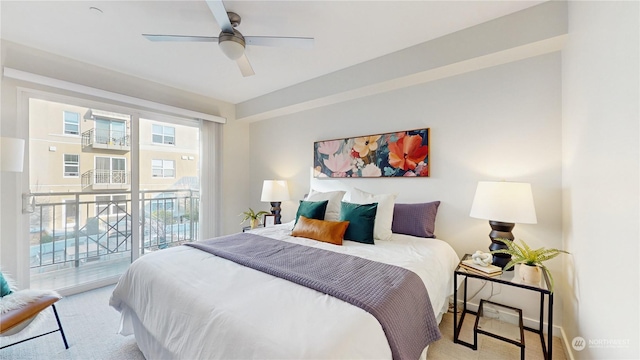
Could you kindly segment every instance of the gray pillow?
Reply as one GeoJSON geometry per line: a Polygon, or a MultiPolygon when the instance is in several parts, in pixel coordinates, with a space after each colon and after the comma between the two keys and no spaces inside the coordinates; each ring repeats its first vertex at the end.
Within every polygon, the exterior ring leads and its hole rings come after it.
{"type": "Polygon", "coordinates": [[[396,203],[394,207],[392,226],[392,232],[394,233],[410,235],[418,237],[434,238],[435,224],[436,216],[440,201],[426,203],[404,204],[396,203]]]}

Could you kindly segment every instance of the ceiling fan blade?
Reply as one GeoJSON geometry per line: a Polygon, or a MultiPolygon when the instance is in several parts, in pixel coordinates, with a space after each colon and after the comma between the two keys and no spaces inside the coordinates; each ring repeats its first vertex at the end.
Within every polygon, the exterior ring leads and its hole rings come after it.
{"type": "Polygon", "coordinates": [[[223,3],[221,0],[207,0],[206,2],[216,20],[222,31],[226,33],[232,34],[234,33],[233,28],[230,21],[223,3]]]}
{"type": "Polygon", "coordinates": [[[312,49],[314,45],[314,38],[304,37],[288,37],[266,36],[244,36],[246,45],[266,46],[289,47],[293,47],[305,49],[312,49]]]}
{"type": "Polygon", "coordinates": [[[244,53],[241,57],[236,60],[238,66],[244,78],[245,77],[256,75],[248,59],[244,53]]]}
{"type": "Polygon", "coordinates": [[[151,41],[158,42],[218,42],[218,37],[202,36],[177,35],[149,34],[142,34],[145,38],[151,41]]]}

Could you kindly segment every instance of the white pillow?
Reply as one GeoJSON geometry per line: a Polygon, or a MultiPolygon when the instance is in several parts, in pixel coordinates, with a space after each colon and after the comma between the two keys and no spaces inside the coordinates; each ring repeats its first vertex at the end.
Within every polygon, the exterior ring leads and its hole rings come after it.
{"type": "Polygon", "coordinates": [[[339,221],[340,211],[342,198],[344,197],[345,191],[318,192],[312,188],[310,192],[305,201],[321,201],[328,200],[327,208],[326,208],[324,220],[331,221],[339,221]]]}
{"type": "Polygon", "coordinates": [[[378,203],[376,217],[374,227],[374,239],[379,240],[389,240],[392,235],[392,226],[394,205],[397,194],[371,194],[356,188],[354,188],[350,196],[350,200],[352,203],[363,204],[378,203]]]}

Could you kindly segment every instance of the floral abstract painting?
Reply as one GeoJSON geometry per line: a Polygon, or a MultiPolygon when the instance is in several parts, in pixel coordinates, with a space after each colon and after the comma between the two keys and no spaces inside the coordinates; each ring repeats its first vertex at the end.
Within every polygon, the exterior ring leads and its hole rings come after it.
{"type": "Polygon", "coordinates": [[[393,177],[429,177],[429,128],[405,131],[383,134],[314,142],[314,177],[342,178],[393,177]]]}

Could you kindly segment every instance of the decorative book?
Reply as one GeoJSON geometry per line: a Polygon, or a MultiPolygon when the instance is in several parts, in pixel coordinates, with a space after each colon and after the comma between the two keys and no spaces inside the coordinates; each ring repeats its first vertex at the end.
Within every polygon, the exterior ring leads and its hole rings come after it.
{"type": "Polygon", "coordinates": [[[489,276],[493,276],[498,275],[502,273],[502,268],[494,265],[482,266],[473,262],[472,258],[467,260],[463,260],[461,264],[464,268],[489,276]]]}
{"type": "Polygon", "coordinates": [[[502,271],[491,273],[486,273],[482,271],[476,270],[473,268],[462,265],[461,268],[462,269],[468,274],[473,274],[482,276],[487,277],[497,277],[501,276],[502,272],[502,271]]]}

